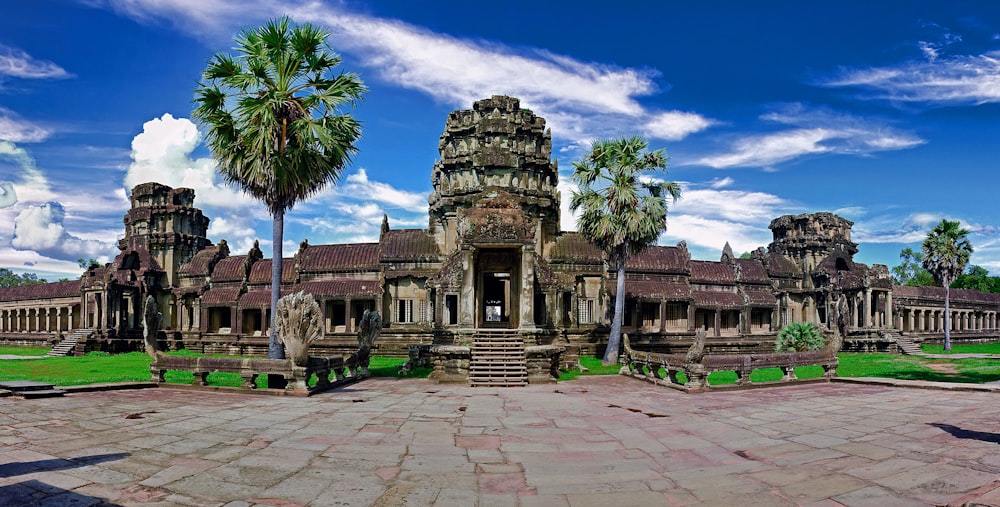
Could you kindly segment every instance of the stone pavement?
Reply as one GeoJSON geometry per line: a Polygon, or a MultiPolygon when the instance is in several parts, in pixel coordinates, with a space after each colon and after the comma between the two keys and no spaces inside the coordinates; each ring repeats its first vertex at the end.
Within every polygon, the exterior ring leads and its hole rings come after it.
{"type": "Polygon", "coordinates": [[[370,379],[341,390],[306,398],[187,391],[167,388],[73,394],[64,398],[36,400],[0,398],[0,505],[202,505],[491,506],[767,505],[875,506],[965,504],[1000,505],[1000,399],[996,393],[944,391],[839,383],[688,395],[619,376],[603,376],[559,384],[502,389],[437,385],[425,380],[370,379]]]}

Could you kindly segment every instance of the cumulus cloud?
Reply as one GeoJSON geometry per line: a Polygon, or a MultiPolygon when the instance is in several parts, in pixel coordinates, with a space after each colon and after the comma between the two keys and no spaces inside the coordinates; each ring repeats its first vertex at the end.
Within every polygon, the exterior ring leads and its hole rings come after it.
{"type": "Polygon", "coordinates": [[[17,202],[42,202],[56,198],[43,172],[36,167],[34,158],[25,150],[12,142],[0,139],[0,168],[9,165],[13,169],[9,173],[21,175],[18,180],[4,182],[6,187],[13,189],[2,202],[6,203],[12,200],[7,206],[8,207],[17,202]]]}
{"type": "Polygon", "coordinates": [[[20,212],[14,221],[14,233],[10,243],[15,249],[35,251],[42,255],[57,258],[96,257],[103,256],[113,249],[114,243],[82,239],[69,233],[64,227],[65,211],[62,205],[56,202],[51,202],[38,206],[29,206],[20,212]]]}
{"type": "Polygon", "coordinates": [[[415,213],[426,213],[428,206],[428,193],[411,192],[395,188],[388,184],[370,180],[365,169],[361,168],[354,173],[348,176],[344,185],[337,188],[336,194],[341,197],[354,196],[365,196],[390,208],[398,208],[415,213]]]}
{"type": "Polygon", "coordinates": [[[898,130],[879,122],[821,108],[810,108],[802,104],[787,104],[760,116],[761,121],[790,128],[770,133],[749,135],[735,139],[724,153],[705,156],[695,160],[693,164],[719,168],[742,167],[756,167],[771,168],[778,164],[804,156],[828,153],[866,156],[876,152],[906,149],[922,145],[925,141],[914,134],[898,130]]]}
{"type": "Polygon", "coordinates": [[[202,139],[196,125],[187,118],[175,118],[168,113],[144,123],[142,132],[134,137],[132,143],[132,160],[123,182],[129,190],[140,183],[155,182],[174,187],[194,188],[196,192],[196,205],[210,207],[223,212],[244,211],[258,205],[251,197],[226,185],[217,174],[215,161],[208,157],[194,159],[191,155],[202,139]]]}
{"type": "Polygon", "coordinates": [[[645,124],[644,129],[646,135],[666,140],[680,140],[691,134],[707,129],[716,122],[694,113],[675,111],[664,112],[652,114],[650,121],[645,124]]]}
{"type": "Polygon", "coordinates": [[[773,218],[782,214],[798,211],[795,204],[773,194],[738,189],[736,181],[731,178],[720,180],[716,179],[705,183],[681,182],[682,198],[669,206],[667,231],[661,238],[660,244],[673,244],[681,240],[686,241],[695,257],[713,259],[720,255],[724,245],[728,242],[737,253],[750,251],[770,243],[771,235],[768,225],[773,218]]]}
{"type": "Polygon", "coordinates": [[[71,76],[68,72],[53,62],[35,59],[23,50],[0,44],[0,74],[14,77],[30,79],[63,78],[71,76]]]}

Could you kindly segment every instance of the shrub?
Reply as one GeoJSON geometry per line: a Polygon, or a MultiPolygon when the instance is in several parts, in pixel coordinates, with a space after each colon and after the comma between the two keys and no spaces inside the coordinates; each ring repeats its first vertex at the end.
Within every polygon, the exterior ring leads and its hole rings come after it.
{"type": "Polygon", "coordinates": [[[799,352],[809,350],[816,350],[822,348],[824,344],[824,339],[820,331],[811,323],[803,323],[800,322],[788,324],[779,331],[775,346],[776,352],[799,352]]]}

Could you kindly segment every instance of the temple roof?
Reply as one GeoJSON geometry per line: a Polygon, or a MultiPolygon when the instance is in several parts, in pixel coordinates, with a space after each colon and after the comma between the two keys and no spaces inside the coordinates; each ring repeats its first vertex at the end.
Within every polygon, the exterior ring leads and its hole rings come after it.
{"type": "Polygon", "coordinates": [[[440,251],[432,235],[426,229],[402,229],[398,230],[388,230],[382,236],[379,244],[381,261],[437,261],[440,257],[440,251]]]}
{"type": "Polygon", "coordinates": [[[189,262],[180,267],[178,274],[185,276],[207,276],[210,274],[211,262],[219,251],[219,245],[211,245],[201,250],[195,254],[189,262]]]}
{"type": "Polygon", "coordinates": [[[762,288],[744,287],[742,292],[746,297],[748,304],[752,306],[763,306],[772,307],[776,305],[777,299],[769,288],[766,289],[762,288]]]}
{"type": "MultiPolygon", "coordinates": [[[[270,284],[271,280],[272,259],[266,258],[254,263],[249,276],[249,283],[254,284],[270,284]]],[[[296,276],[295,267],[295,263],[293,258],[283,258],[282,263],[282,283],[289,283],[294,281],[296,276]]]]}
{"type": "MultiPolygon", "coordinates": [[[[944,301],[945,291],[943,287],[931,286],[906,286],[894,285],[892,289],[894,298],[910,298],[914,299],[918,298],[938,300],[944,301]]],[[[985,293],[973,290],[965,289],[950,289],[950,300],[953,302],[959,302],[963,301],[981,303],[1000,303],[1000,294],[992,293],[985,293]]]]}
{"type": "MultiPolygon", "coordinates": [[[[663,300],[672,301],[682,301],[691,299],[690,286],[686,280],[667,281],[659,280],[626,280],[624,287],[626,298],[663,300]]],[[[616,295],[617,291],[617,286],[613,283],[609,283],[609,288],[612,295],[616,295]]]]}
{"type": "Polygon", "coordinates": [[[595,246],[578,233],[572,232],[565,232],[558,237],[552,249],[549,261],[556,262],[562,261],[567,262],[602,263],[604,259],[604,254],[595,246]]]}
{"type": "Polygon", "coordinates": [[[81,281],[78,279],[68,281],[48,283],[25,285],[14,287],[0,288],[0,301],[13,301],[70,297],[79,297],[81,292],[81,281]]]}
{"type": "Polygon", "coordinates": [[[241,289],[239,288],[213,288],[202,294],[200,300],[203,305],[223,305],[227,306],[236,303],[238,297],[241,289]]]}
{"type": "Polygon", "coordinates": [[[302,272],[343,271],[375,271],[379,269],[379,243],[358,243],[354,244],[310,245],[298,254],[296,260],[302,272]]]}
{"type": "Polygon", "coordinates": [[[730,266],[720,262],[691,260],[690,264],[691,268],[691,282],[698,283],[726,284],[730,285],[735,284],[735,274],[730,266]]]}
{"type": "Polygon", "coordinates": [[[801,271],[797,265],[790,259],[782,255],[775,252],[768,252],[765,257],[766,261],[766,268],[769,275],[781,278],[794,278],[801,277],[801,271]]]}
{"type": "Polygon", "coordinates": [[[244,266],[247,259],[247,255],[236,255],[228,257],[217,262],[212,272],[211,277],[213,282],[237,282],[242,281],[245,275],[244,266]]]}
{"type": "Polygon", "coordinates": [[[661,246],[650,246],[641,253],[633,256],[626,263],[626,270],[632,272],[686,273],[689,269],[687,264],[689,259],[686,250],[677,247],[661,246]]]}
{"type": "Polygon", "coordinates": [[[693,293],[695,306],[702,308],[737,309],[742,307],[744,303],[743,298],[738,294],[730,292],[712,291],[694,291],[693,293]]]}
{"type": "Polygon", "coordinates": [[[302,291],[317,296],[347,297],[351,296],[369,297],[375,297],[380,296],[383,292],[380,282],[376,280],[346,279],[335,279],[331,280],[306,282],[295,285],[293,289],[294,292],[302,291]]]}
{"type": "MultiPolygon", "coordinates": [[[[270,308],[271,292],[269,288],[265,290],[259,290],[249,291],[239,296],[238,306],[242,308],[270,308]]],[[[287,295],[292,292],[287,289],[280,290],[280,298],[287,295]]]]}
{"type": "Polygon", "coordinates": [[[761,262],[755,259],[733,259],[739,268],[740,274],[739,280],[741,283],[758,284],[766,284],[770,285],[770,279],[767,274],[766,270],[761,262]]]}

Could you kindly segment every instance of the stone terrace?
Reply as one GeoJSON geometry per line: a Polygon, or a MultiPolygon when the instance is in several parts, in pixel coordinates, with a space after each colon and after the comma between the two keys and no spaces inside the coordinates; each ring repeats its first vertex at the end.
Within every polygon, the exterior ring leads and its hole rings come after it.
{"type": "Polygon", "coordinates": [[[0,497],[7,505],[49,501],[53,505],[97,505],[103,500],[116,505],[479,505],[483,506],[730,505],[904,505],[981,503],[1000,506],[1000,408],[996,394],[835,383],[692,396],[648,386],[623,377],[609,376],[515,390],[436,385],[424,380],[371,379],[350,388],[306,399],[155,389],[74,394],[66,398],[29,401],[0,398],[0,497]]]}

